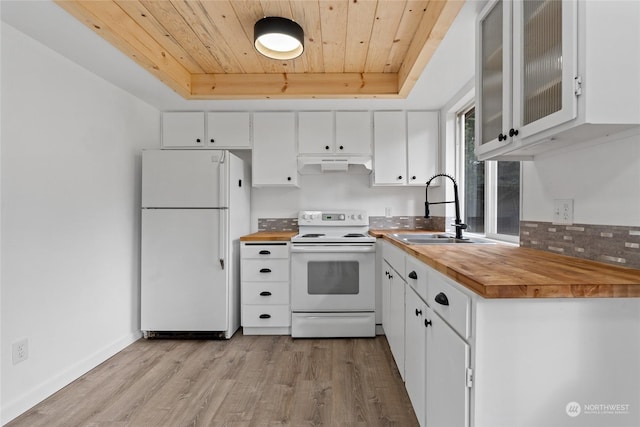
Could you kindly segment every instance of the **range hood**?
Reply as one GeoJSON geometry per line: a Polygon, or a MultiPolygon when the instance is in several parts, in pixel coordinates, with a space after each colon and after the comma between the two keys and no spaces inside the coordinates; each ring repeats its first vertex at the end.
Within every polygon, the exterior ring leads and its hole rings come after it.
{"type": "Polygon", "coordinates": [[[372,158],[369,156],[344,156],[328,157],[306,156],[300,156],[298,159],[298,170],[301,175],[310,174],[337,173],[338,172],[356,174],[370,174],[372,170],[372,158]]]}

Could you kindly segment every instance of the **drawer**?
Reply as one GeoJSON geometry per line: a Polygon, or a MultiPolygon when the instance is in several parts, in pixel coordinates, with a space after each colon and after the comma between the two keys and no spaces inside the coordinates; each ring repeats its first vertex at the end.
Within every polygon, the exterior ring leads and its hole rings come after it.
{"type": "Polygon", "coordinates": [[[243,243],[241,249],[241,256],[243,259],[252,258],[264,259],[283,258],[289,258],[289,244],[285,242],[266,243],[262,242],[260,243],[243,243]]]}
{"type": "Polygon", "coordinates": [[[418,260],[410,256],[406,256],[406,272],[407,276],[406,281],[415,291],[420,298],[425,301],[427,300],[427,291],[428,271],[427,266],[418,260]]]}
{"type": "Polygon", "coordinates": [[[251,259],[245,259],[241,261],[242,267],[242,273],[241,280],[244,282],[281,282],[289,280],[289,259],[273,259],[269,260],[251,259]]]}
{"type": "Polygon", "coordinates": [[[242,304],[248,304],[252,305],[259,304],[265,305],[270,304],[278,305],[289,304],[290,299],[289,282],[242,282],[242,304]]]}
{"type": "Polygon", "coordinates": [[[384,241],[383,250],[383,259],[387,261],[392,268],[398,273],[403,280],[406,280],[405,267],[405,257],[406,253],[402,250],[390,243],[384,241]]]}
{"type": "Polygon", "coordinates": [[[291,325],[291,319],[290,306],[288,305],[242,305],[242,326],[247,327],[285,327],[291,325]]]}
{"type": "Polygon", "coordinates": [[[427,304],[437,313],[441,316],[443,320],[447,323],[465,339],[469,339],[470,327],[470,298],[465,294],[453,286],[445,276],[435,271],[430,271],[427,287],[427,304]]]}

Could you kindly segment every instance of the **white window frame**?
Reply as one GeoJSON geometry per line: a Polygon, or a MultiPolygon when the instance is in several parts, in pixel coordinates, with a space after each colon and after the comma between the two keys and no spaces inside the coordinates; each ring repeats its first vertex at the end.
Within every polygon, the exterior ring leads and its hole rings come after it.
{"type": "MultiPolygon", "coordinates": [[[[468,234],[480,236],[511,243],[519,244],[519,235],[516,236],[497,233],[497,185],[498,161],[485,161],[485,214],[484,234],[468,232],[468,234]]],[[[458,183],[461,194],[460,199],[461,217],[466,217],[463,195],[465,191],[464,148],[464,115],[470,110],[475,107],[475,98],[456,111],[455,116],[455,161],[456,175],[459,181],[458,183]]],[[[521,221],[522,215],[522,180],[520,178],[520,189],[519,208],[520,216],[517,220],[521,221]]],[[[520,164],[520,177],[522,178],[522,163],[520,164]]]]}

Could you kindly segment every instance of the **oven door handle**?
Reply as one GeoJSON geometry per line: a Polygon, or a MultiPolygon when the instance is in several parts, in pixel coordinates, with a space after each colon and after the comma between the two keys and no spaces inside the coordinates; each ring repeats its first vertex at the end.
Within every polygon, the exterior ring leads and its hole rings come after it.
{"type": "Polygon", "coordinates": [[[301,246],[291,245],[291,253],[371,253],[375,252],[375,245],[352,246],[350,245],[315,245],[301,246]]]}

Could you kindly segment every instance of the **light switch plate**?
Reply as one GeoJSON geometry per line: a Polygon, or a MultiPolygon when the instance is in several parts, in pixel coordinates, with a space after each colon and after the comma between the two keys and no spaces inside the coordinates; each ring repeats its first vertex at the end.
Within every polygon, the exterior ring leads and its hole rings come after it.
{"type": "Polygon", "coordinates": [[[573,224],[573,199],[554,199],[553,224],[564,225],[569,225],[573,224]]]}

